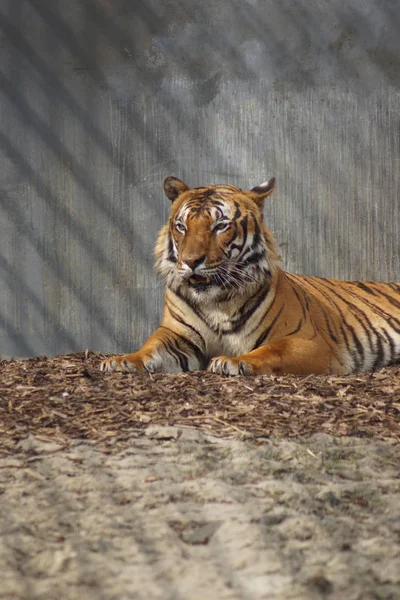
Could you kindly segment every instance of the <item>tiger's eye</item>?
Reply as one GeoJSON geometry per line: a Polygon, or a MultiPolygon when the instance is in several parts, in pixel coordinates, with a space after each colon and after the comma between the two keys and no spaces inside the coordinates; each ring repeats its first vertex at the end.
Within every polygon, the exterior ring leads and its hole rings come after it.
{"type": "Polygon", "coordinates": [[[221,232],[227,230],[230,225],[230,223],[225,221],[226,222],[221,222],[216,224],[213,228],[213,232],[221,232]]]}
{"type": "Polygon", "coordinates": [[[181,222],[176,222],[175,225],[175,229],[180,233],[184,233],[186,232],[186,228],[184,224],[181,222]]]}

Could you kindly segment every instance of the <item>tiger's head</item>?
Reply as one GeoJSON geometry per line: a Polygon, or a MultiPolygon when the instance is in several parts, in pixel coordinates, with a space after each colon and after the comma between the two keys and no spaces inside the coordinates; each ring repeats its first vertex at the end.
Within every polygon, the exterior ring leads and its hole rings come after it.
{"type": "Polygon", "coordinates": [[[230,185],[205,186],[191,189],[179,179],[169,176],[164,183],[164,190],[172,205],[167,224],[161,229],[155,249],[157,271],[165,278],[168,287],[198,302],[219,301],[249,294],[270,281],[279,261],[273,236],[263,223],[263,201],[275,188],[275,177],[247,192],[230,185]]]}

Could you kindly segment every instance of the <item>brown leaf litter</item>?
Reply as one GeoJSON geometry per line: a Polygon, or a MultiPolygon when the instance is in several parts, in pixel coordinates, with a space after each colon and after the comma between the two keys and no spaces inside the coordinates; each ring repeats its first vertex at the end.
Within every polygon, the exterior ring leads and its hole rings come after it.
{"type": "Polygon", "coordinates": [[[71,438],[93,441],[114,450],[123,447],[133,430],[144,429],[151,425],[197,428],[221,436],[235,435],[257,439],[269,437],[297,437],[322,432],[338,436],[351,436],[400,441],[400,366],[389,367],[375,373],[366,373],[343,376],[283,376],[225,377],[199,371],[175,375],[167,374],[143,375],[99,372],[99,363],[105,356],[99,353],[85,352],[48,358],[41,356],[26,360],[0,360],[0,447],[5,453],[13,451],[18,441],[31,434],[40,439],[66,444],[71,438]]]}

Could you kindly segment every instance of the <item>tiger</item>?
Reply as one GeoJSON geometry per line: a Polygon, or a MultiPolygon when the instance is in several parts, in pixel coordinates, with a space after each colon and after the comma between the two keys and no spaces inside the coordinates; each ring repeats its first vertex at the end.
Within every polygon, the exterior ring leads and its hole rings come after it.
{"type": "Polygon", "coordinates": [[[164,183],[165,194],[172,203],[167,223],[160,230],[155,248],[156,268],[166,283],[164,311],[161,325],[137,352],[105,359],[100,365],[101,371],[147,372],[176,372],[207,369],[211,373],[223,375],[271,375],[348,374],[361,371],[373,371],[400,360],[400,283],[348,281],[294,274],[283,269],[273,234],[264,223],[263,212],[264,201],[275,189],[275,177],[247,191],[231,185],[212,185],[190,188],[177,177],[167,177],[164,183]]]}

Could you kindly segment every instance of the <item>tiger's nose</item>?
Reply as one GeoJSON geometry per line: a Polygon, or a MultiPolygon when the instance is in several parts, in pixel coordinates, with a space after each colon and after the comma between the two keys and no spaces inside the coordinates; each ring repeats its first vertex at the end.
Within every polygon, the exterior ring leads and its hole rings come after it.
{"type": "Polygon", "coordinates": [[[197,266],[198,266],[205,260],[206,256],[204,255],[201,256],[196,258],[186,258],[181,260],[187,265],[194,271],[197,266]]]}

